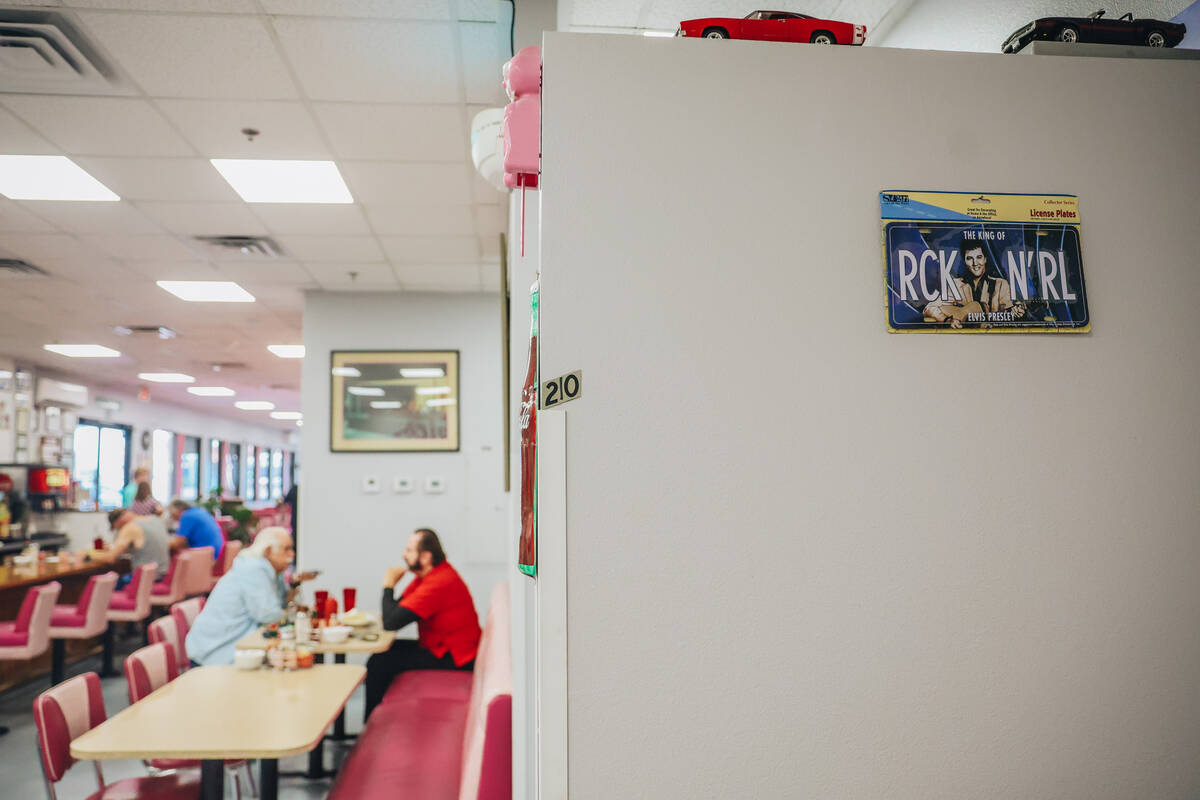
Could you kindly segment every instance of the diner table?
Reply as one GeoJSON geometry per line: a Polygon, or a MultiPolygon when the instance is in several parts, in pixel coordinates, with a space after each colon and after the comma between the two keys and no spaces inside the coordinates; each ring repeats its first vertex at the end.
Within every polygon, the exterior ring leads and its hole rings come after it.
{"type": "MultiPolygon", "coordinates": [[[[346,641],[338,643],[314,641],[303,645],[312,649],[316,663],[323,663],[326,654],[333,654],[335,664],[345,664],[347,654],[371,654],[384,652],[390,648],[396,637],[395,631],[383,630],[377,621],[368,625],[357,627],[346,641]],[[377,637],[373,642],[362,637],[372,635],[377,637]]],[[[324,768],[324,738],[309,753],[309,762],[306,777],[316,779],[329,776],[333,773],[324,768]]],[[[256,629],[235,643],[236,649],[266,649],[268,642],[260,629],[256,629]]],[[[345,733],[345,714],[343,708],[334,719],[332,741],[344,741],[355,737],[345,733]]]]}
{"type": "Polygon", "coordinates": [[[335,664],[290,671],[268,669],[242,670],[232,666],[204,666],[191,669],[71,742],[71,755],[78,759],[140,759],[163,758],[201,759],[202,800],[219,800],[224,797],[225,759],[260,759],[260,797],[264,800],[276,800],[278,793],[278,758],[304,753],[318,745],[331,722],[366,675],[364,666],[335,664]]]}

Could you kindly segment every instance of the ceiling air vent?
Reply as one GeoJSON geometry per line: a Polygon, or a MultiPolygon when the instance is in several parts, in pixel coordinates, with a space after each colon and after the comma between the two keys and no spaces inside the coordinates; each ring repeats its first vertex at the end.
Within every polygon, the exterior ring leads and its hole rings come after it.
{"type": "Polygon", "coordinates": [[[36,278],[47,277],[50,275],[46,271],[34,265],[19,259],[0,258],[0,277],[7,278],[36,278]]]}
{"type": "Polygon", "coordinates": [[[214,252],[218,258],[261,259],[274,259],[283,256],[283,250],[274,239],[267,237],[245,236],[196,236],[195,239],[214,252]]]}
{"type": "Polygon", "coordinates": [[[151,334],[160,339],[173,339],[177,337],[177,331],[165,326],[145,325],[121,325],[114,327],[114,332],[118,334],[127,336],[137,334],[151,334]]]}
{"type": "Polygon", "coordinates": [[[107,62],[98,49],[69,17],[61,12],[52,11],[0,8],[0,92],[90,94],[130,93],[130,89],[121,85],[117,71],[107,62]]]}
{"type": "Polygon", "coordinates": [[[215,362],[210,365],[213,372],[220,372],[232,370],[238,370],[245,369],[247,365],[245,362],[215,362]]]}

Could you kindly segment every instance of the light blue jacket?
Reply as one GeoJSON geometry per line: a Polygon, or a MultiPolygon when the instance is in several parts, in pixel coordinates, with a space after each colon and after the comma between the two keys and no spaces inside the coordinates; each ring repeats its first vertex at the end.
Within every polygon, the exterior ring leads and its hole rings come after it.
{"type": "Polygon", "coordinates": [[[233,568],[219,580],[186,637],[186,647],[189,658],[202,665],[232,664],[234,660],[235,643],[263,623],[279,620],[285,613],[286,586],[282,574],[277,574],[269,561],[262,557],[240,556],[234,559],[233,568]]]}

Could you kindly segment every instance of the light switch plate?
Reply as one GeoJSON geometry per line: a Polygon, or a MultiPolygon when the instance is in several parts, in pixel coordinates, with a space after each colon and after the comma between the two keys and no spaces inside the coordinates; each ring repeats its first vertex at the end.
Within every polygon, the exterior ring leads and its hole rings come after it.
{"type": "Polygon", "coordinates": [[[365,475],[362,479],[362,493],[369,494],[379,493],[381,489],[380,481],[377,475],[365,475]]]}
{"type": "Polygon", "coordinates": [[[393,489],[394,493],[411,493],[415,487],[413,479],[405,476],[394,476],[393,481],[393,489]]]}
{"type": "Polygon", "coordinates": [[[445,493],[445,482],[443,477],[426,477],[424,489],[425,493],[445,493]]]}

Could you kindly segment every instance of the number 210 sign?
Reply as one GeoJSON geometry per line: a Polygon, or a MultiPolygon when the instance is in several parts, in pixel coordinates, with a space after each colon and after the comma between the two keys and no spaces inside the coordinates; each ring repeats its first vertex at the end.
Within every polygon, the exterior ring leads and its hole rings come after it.
{"type": "Polygon", "coordinates": [[[539,407],[544,410],[552,408],[580,397],[582,393],[582,374],[581,369],[567,374],[542,382],[539,407]]]}

